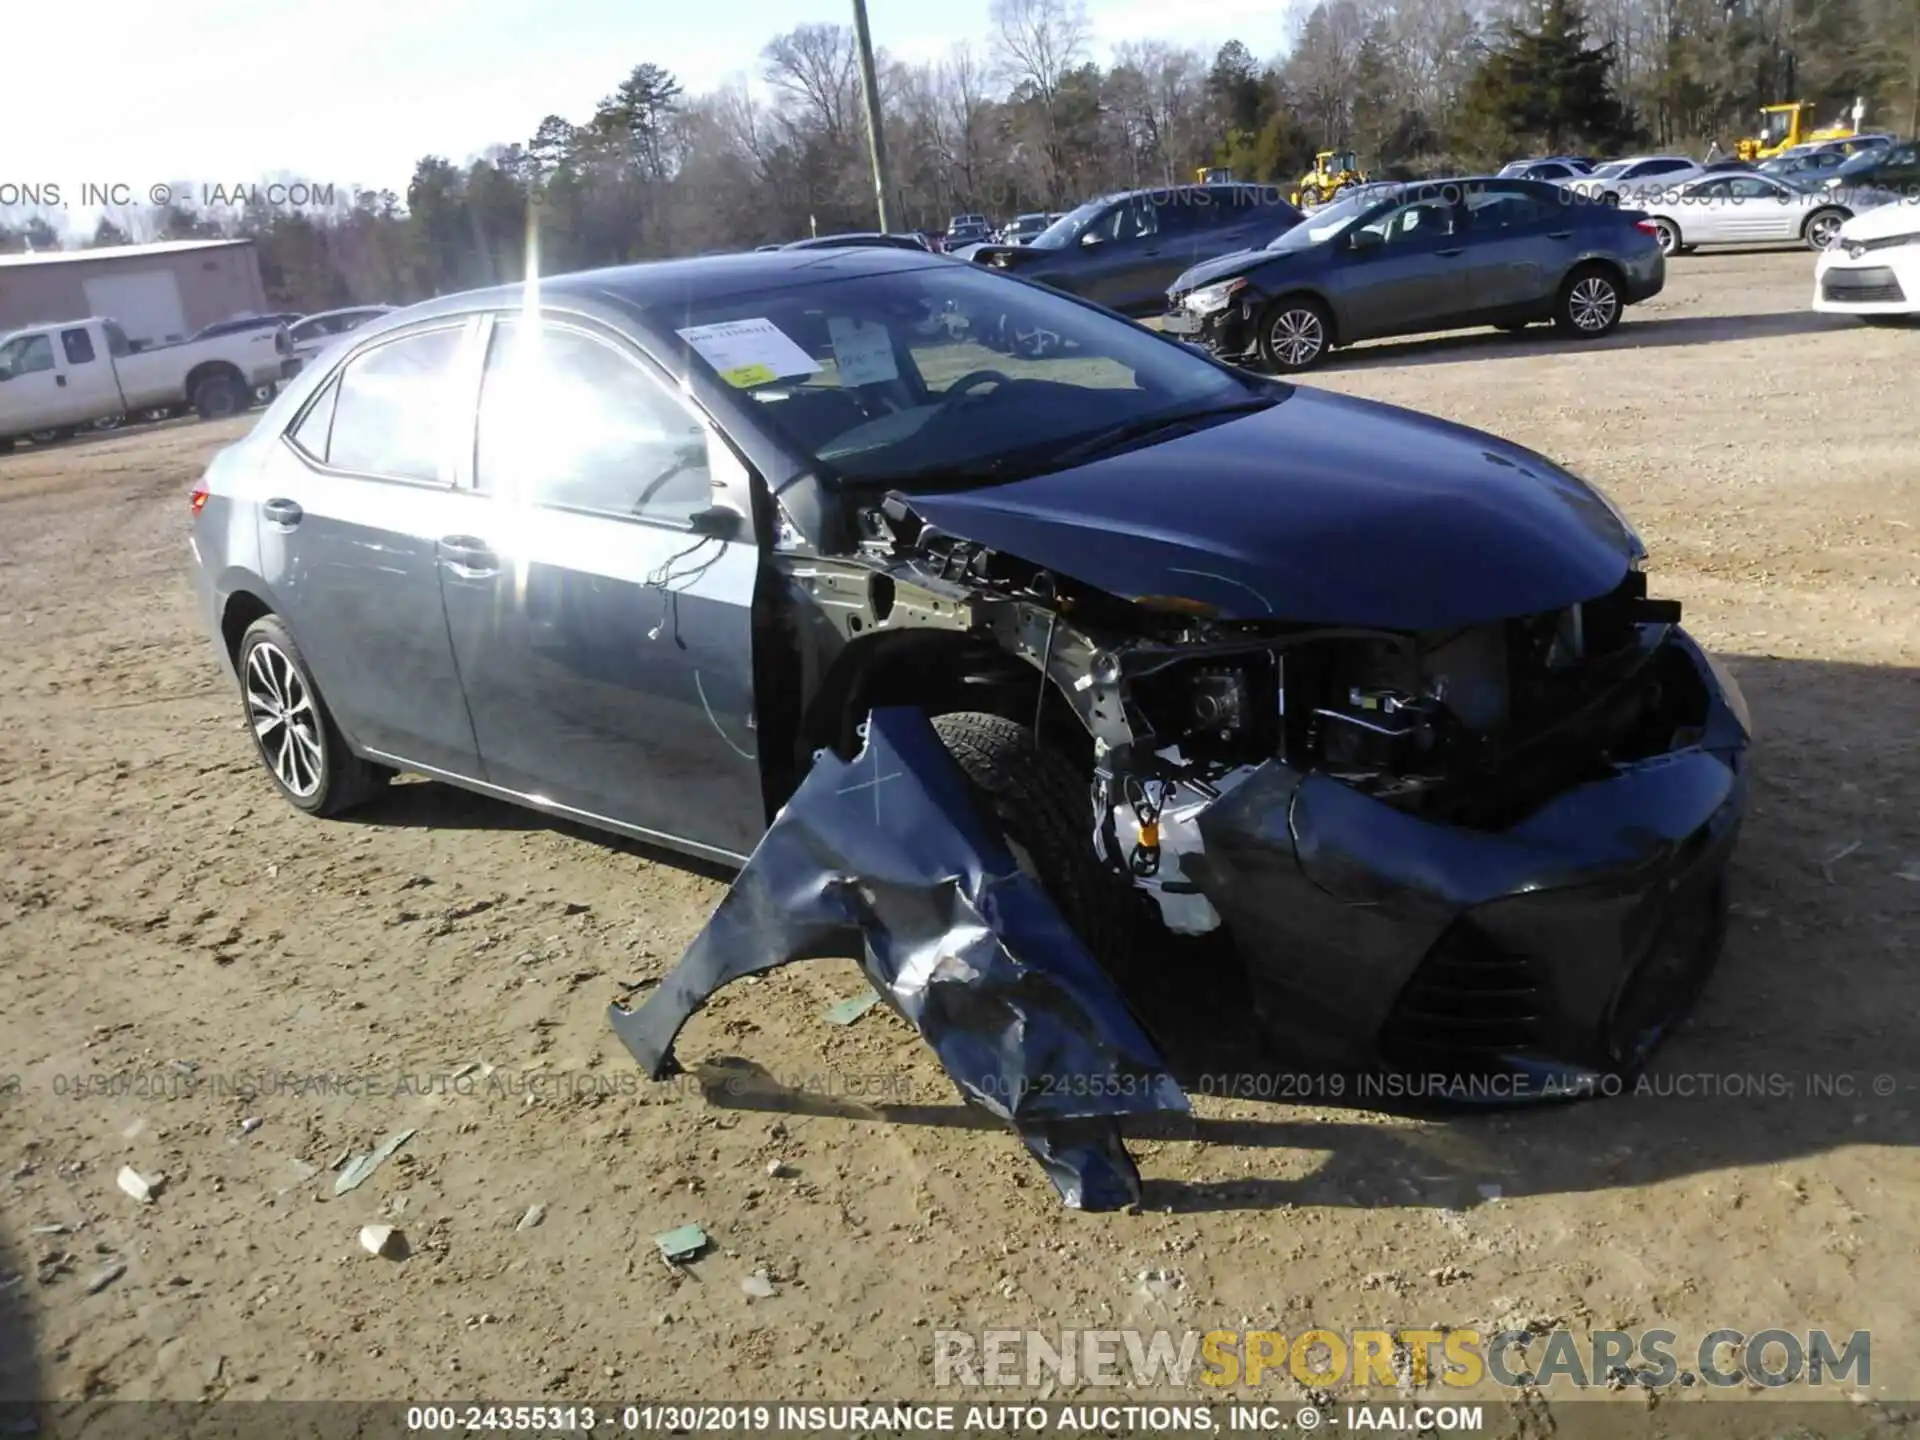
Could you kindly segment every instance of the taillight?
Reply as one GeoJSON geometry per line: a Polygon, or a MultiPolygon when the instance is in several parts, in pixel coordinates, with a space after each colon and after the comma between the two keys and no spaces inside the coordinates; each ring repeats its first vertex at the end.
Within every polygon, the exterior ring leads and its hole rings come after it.
{"type": "Polygon", "coordinates": [[[1649,235],[1655,235],[1659,233],[1657,225],[1652,220],[1642,219],[1634,223],[1634,229],[1649,235]]]}
{"type": "Polygon", "coordinates": [[[205,482],[201,481],[196,483],[190,494],[190,500],[191,512],[194,517],[198,517],[211,497],[205,482]]]}

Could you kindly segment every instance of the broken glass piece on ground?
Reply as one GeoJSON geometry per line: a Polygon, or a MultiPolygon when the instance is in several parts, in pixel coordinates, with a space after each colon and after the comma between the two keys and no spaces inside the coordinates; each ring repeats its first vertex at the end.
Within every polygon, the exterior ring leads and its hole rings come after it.
{"type": "Polygon", "coordinates": [[[966,1099],[1009,1122],[1069,1206],[1094,1211],[1138,1203],[1140,1176],[1119,1135],[1121,1116],[1188,1111],[1186,1098],[1122,997],[1034,878],[1021,871],[1004,839],[982,821],[965,778],[922,712],[884,708],[869,715],[864,750],[850,762],[824,752],[760,842],[711,919],[669,975],[638,1010],[611,1006],[610,1019],[621,1040],[656,1080],[678,1070],[673,1044],[684,1023],[724,984],[798,960],[858,953],[874,990],[920,1030],[966,1099]]]}
{"type": "Polygon", "coordinates": [[[379,1165],[389,1158],[417,1132],[410,1128],[393,1133],[371,1153],[353,1159],[336,1179],[334,1190],[336,1196],[343,1195],[356,1188],[372,1175],[379,1165]]]}
{"type": "Polygon", "coordinates": [[[670,1263],[679,1264],[697,1257],[710,1245],[710,1239],[699,1225],[689,1224],[657,1234],[653,1238],[662,1255],[670,1263]]]}
{"type": "Polygon", "coordinates": [[[829,1024],[842,1027],[851,1025],[878,1003],[880,998],[877,992],[870,989],[862,995],[838,1002],[827,1010],[824,1017],[829,1024]]]}

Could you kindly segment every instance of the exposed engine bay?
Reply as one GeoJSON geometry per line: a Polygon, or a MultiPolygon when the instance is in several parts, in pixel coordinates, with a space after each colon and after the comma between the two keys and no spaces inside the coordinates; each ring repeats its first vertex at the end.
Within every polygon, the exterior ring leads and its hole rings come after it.
{"type": "Polygon", "coordinates": [[[1154,898],[1169,929],[1186,935],[1211,931],[1221,919],[1187,873],[1183,858],[1200,850],[1199,817],[1262,764],[1276,760],[1298,773],[1321,773],[1409,815],[1489,833],[1516,823],[1554,795],[1683,742],[1704,719],[1705,693],[1690,667],[1662,647],[1681,615],[1678,602],[1648,599],[1644,574],[1634,567],[1613,592],[1557,612],[1444,631],[1408,633],[1216,618],[1198,601],[1156,594],[1125,601],[921,523],[907,502],[895,496],[862,514],[861,567],[801,572],[820,591],[867,597],[864,621],[853,604],[839,610],[850,635],[908,617],[912,623],[988,629],[1005,648],[1044,670],[1093,738],[1094,851],[1154,898]]]}

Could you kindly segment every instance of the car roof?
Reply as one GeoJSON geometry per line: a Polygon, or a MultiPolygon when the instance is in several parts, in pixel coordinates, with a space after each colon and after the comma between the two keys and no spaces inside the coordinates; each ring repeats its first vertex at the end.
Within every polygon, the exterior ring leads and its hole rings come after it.
{"type": "MultiPolygon", "coordinates": [[[[538,279],[538,292],[546,297],[587,302],[608,301],[641,310],[691,299],[712,300],[822,281],[902,272],[943,270],[954,261],[917,248],[882,246],[824,247],[731,253],[631,264],[538,279]]],[[[355,333],[369,337],[422,320],[514,305],[523,300],[525,284],[516,283],[444,296],[391,312],[381,326],[355,333]]]]}

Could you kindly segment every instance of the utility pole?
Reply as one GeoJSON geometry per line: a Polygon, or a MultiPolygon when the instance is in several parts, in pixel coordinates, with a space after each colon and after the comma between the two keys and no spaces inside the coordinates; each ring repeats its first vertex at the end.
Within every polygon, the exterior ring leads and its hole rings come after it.
{"type": "Polygon", "coordinates": [[[879,230],[890,233],[893,229],[890,202],[890,184],[883,131],[881,98],[879,93],[865,0],[852,0],[856,41],[867,124],[870,156],[877,201],[879,230]]]}

